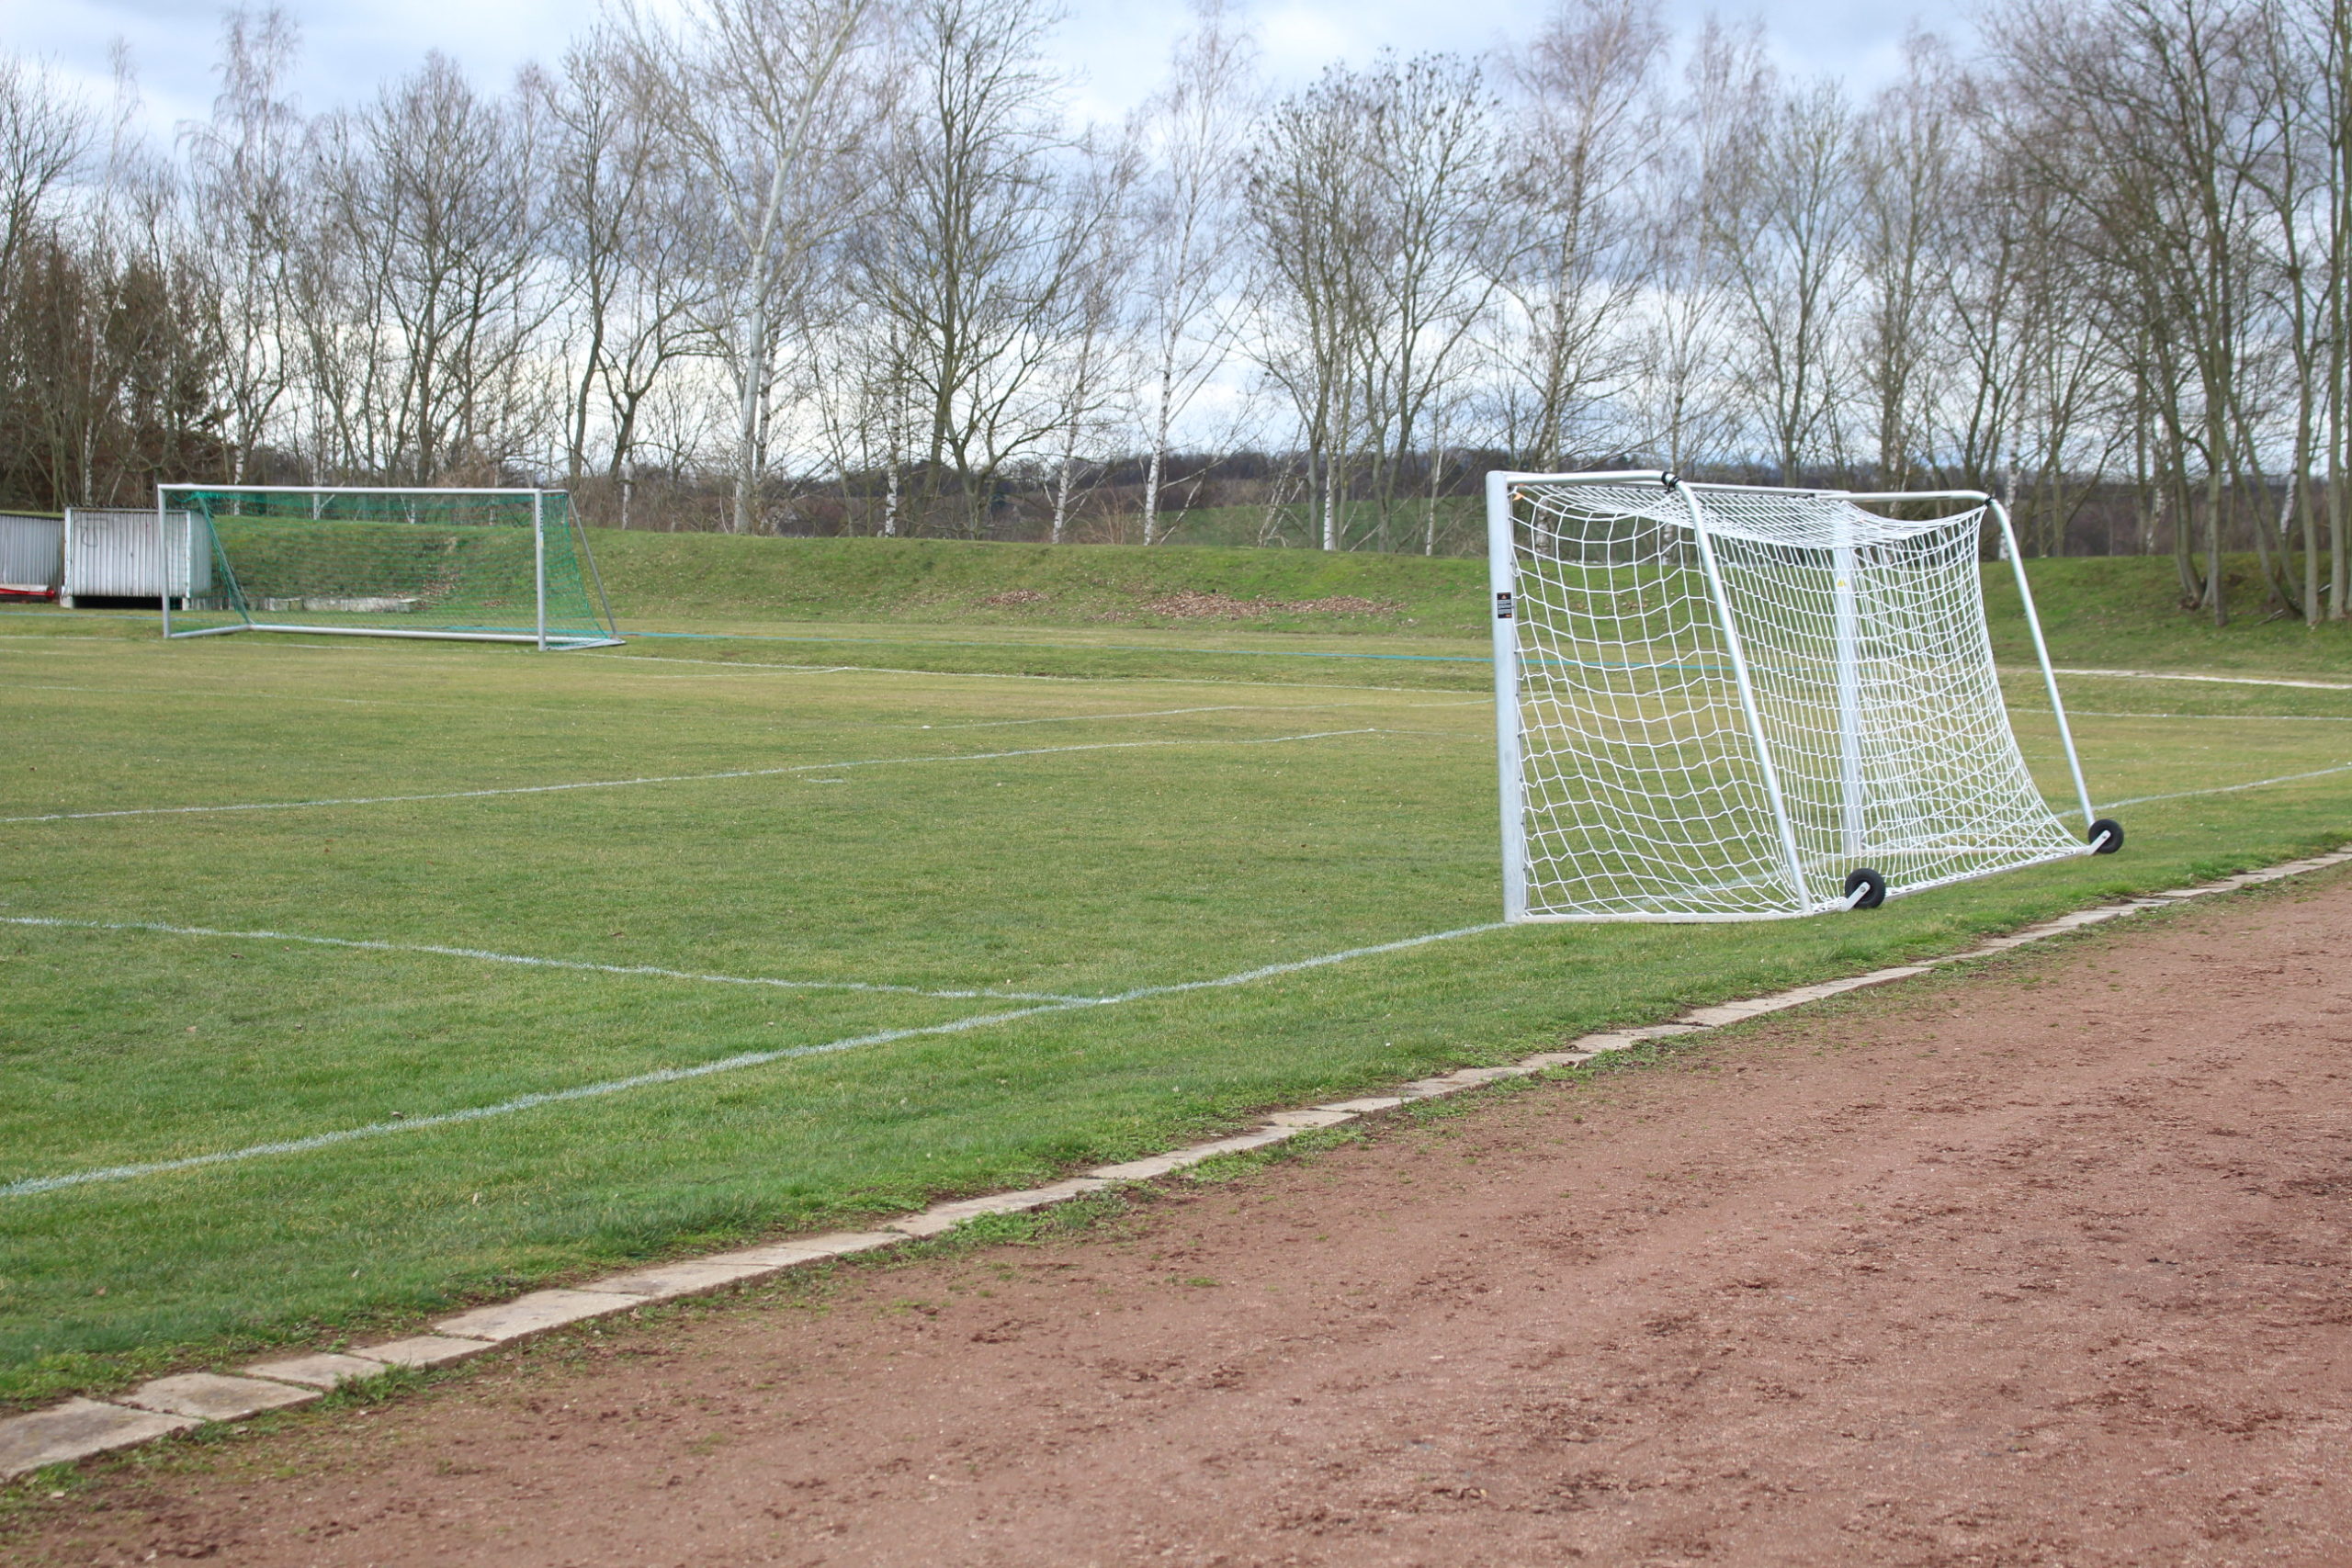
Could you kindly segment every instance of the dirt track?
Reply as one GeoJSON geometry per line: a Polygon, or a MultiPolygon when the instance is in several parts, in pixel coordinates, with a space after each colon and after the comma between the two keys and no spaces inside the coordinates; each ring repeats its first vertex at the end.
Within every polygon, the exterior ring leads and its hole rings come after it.
{"type": "Polygon", "coordinates": [[[1665,1066],[1493,1098],[1231,1184],[1151,1201],[1084,1238],[841,1273],[831,1284],[537,1347],[377,1414],[309,1416],[178,1473],[108,1478],[6,1546],[33,1562],[109,1562],[209,1556],[241,1564],[2109,1564],[2352,1563],[2352,880],[2339,875],[2107,931],[1962,976],[1916,982],[1708,1039],[1665,1066]]]}

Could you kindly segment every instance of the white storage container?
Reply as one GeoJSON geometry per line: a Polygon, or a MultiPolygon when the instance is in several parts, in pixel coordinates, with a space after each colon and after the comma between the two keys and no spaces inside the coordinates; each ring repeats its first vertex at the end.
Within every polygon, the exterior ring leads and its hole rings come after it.
{"type": "Polygon", "coordinates": [[[159,601],[167,592],[176,603],[207,597],[212,590],[212,558],[206,532],[184,511],[168,512],[68,508],[63,526],[61,603],[70,606],[78,601],[106,598],[159,601]]]}
{"type": "Polygon", "coordinates": [[[0,597],[53,596],[59,592],[62,578],[63,523],[60,518],[0,513],[0,597]]]}

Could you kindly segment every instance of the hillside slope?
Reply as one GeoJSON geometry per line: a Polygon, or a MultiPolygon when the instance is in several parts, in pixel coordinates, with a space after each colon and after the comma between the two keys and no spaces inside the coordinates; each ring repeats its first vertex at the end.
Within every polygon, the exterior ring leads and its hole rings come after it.
{"type": "MultiPolygon", "coordinates": [[[[1270,548],[1034,545],[863,538],[810,539],[595,530],[593,545],[624,626],[700,627],[797,622],[1156,628],[1485,639],[1486,577],[1483,560],[1270,548]]],[[[2232,568],[2238,615],[2227,629],[2178,607],[2172,563],[2165,558],[2076,558],[2031,561],[2036,597],[2055,660],[2063,664],[2154,669],[2268,671],[2352,677],[2352,624],[2308,627],[2290,617],[2268,618],[2256,602],[2250,559],[2232,568]]],[[[2006,663],[2029,657],[2008,566],[1994,561],[1984,571],[1996,649],[2006,663]]]]}
{"type": "Polygon", "coordinates": [[[1446,637],[1483,637],[1484,562],[1476,560],[1280,549],[1010,544],[865,538],[802,539],[598,530],[591,537],[618,612],[625,620],[899,621],[919,623],[1147,627],[1208,625],[1281,632],[1372,632],[1446,637]]]}

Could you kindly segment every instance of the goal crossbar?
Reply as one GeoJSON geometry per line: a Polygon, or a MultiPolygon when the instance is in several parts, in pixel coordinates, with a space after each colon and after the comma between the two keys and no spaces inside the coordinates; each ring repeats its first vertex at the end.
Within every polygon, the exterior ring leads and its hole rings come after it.
{"type": "Polygon", "coordinates": [[[1866,491],[1690,482],[1658,469],[1590,473],[1489,473],[1487,505],[1507,919],[1517,920],[1693,920],[1788,919],[2120,845],[2121,830],[2097,822],[2007,509],[1979,491],[1866,491]],[[2035,787],[2011,728],[1992,659],[1977,561],[1987,525],[2011,564],[2068,772],[2092,841],[2069,833],[2035,787]]]}

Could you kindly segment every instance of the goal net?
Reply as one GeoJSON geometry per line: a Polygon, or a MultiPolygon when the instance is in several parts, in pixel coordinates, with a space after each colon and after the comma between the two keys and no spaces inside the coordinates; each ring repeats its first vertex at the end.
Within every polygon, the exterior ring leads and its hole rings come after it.
{"type": "Polygon", "coordinates": [[[561,491],[175,486],[159,488],[156,526],[167,557],[210,566],[193,577],[205,589],[161,601],[167,637],[258,630],[530,643],[545,650],[611,645],[619,639],[582,532],[561,491]]]}
{"type": "MultiPolygon", "coordinates": [[[[2009,537],[1999,505],[1978,493],[1881,496],[1682,483],[1662,473],[1551,476],[1490,474],[1488,502],[1508,913],[1512,919],[1739,919],[1807,915],[2120,844],[2120,829],[2086,845],[2061,823],[2034,784],[2008,720],[1987,637],[1978,562],[1981,527],[1990,518],[2009,537]],[[1879,508],[1934,512],[1927,520],[1902,520],[1879,508]]],[[[2086,822],[2091,809],[2052,679],[2048,692],[2086,822]]]]}

